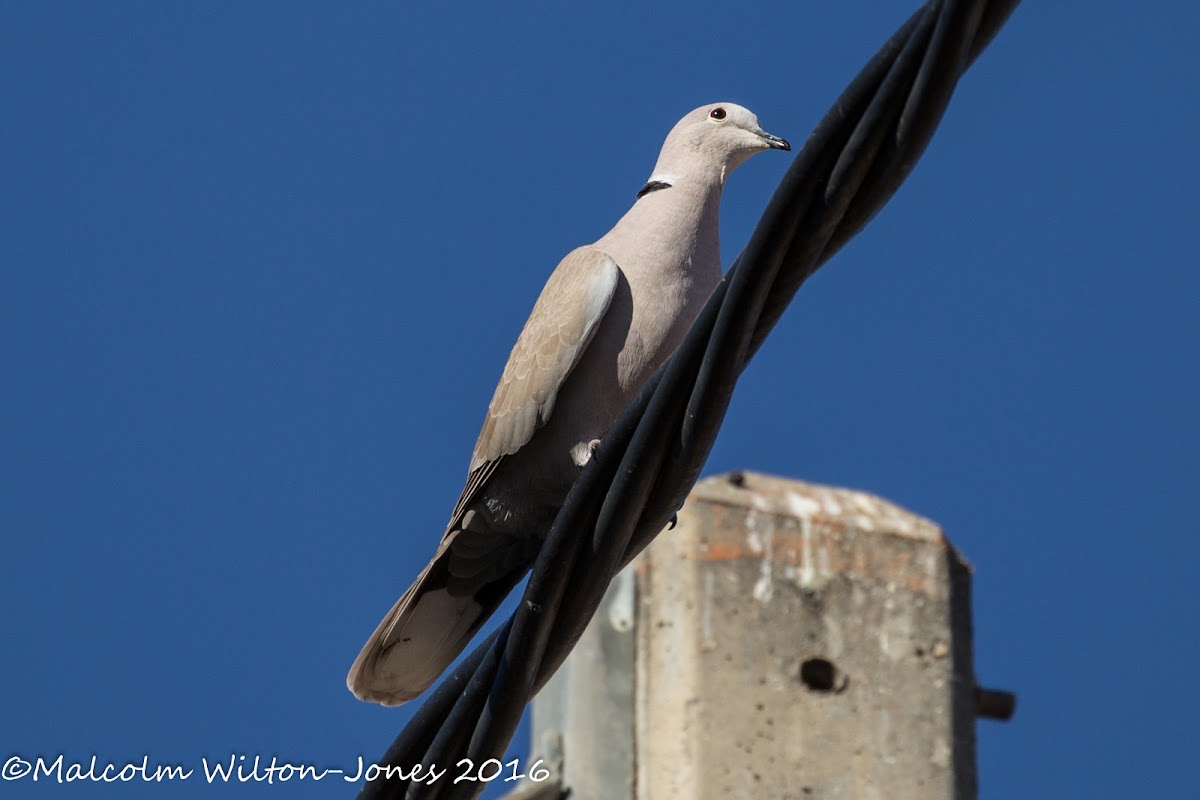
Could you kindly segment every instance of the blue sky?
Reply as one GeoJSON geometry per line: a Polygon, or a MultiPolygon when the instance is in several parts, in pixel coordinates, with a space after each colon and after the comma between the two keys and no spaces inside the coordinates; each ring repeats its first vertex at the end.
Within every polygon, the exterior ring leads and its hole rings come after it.
{"type": "MultiPolygon", "coordinates": [[[[379,754],[410,712],[358,704],[343,687],[344,672],[367,634],[429,555],[458,493],[491,387],[544,279],[563,254],[608,230],[649,174],[663,135],[688,108],[718,99],[749,105],[768,130],[800,143],[849,79],[916,3],[850,1],[788,4],[567,4],[7,3],[0,6],[0,489],[5,655],[0,671],[0,753],[188,764],[241,751],[334,767],[379,754]]],[[[1016,720],[978,726],[982,798],[1180,796],[1195,783],[1190,744],[1198,704],[1195,500],[1200,433],[1197,205],[1200,80],[1192,51],[1200,10],[1061,2],[1025,4],[963,82],[923,161],[890,205],[803,289],[741,383],[706,472],[745,468],[871,490],[938,521],[975,566],[976,667],[982,682],[1019,693],[1016,720]]],[[[726,190],[721,233],[727,262],[740,248],[792,156],[768,152],[739,169],[726,190]]],[[[216,790],[194,780],[172,787],[171,796],[348,796],[335,781],[216,790]]],[[[157,797],[158,786],[50,786],[19,781],[0,790],[11,797],[157,797]]]]}

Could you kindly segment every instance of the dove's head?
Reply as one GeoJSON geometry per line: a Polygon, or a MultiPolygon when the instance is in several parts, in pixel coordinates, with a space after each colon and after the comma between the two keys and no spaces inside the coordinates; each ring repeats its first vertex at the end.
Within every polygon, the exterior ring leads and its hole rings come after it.
{"type": "Polygon", "coordinates": [[[717,171],[721,181],[731,171],[755,153],[770,149],[791,150],[786,140],[768,133],[762,129],[756,116],[746,108],[731,102],[709,103],[690,112],[677,123],[668,135],[661,152],[655,173],[679,175],[695,171],[717,171]]]}

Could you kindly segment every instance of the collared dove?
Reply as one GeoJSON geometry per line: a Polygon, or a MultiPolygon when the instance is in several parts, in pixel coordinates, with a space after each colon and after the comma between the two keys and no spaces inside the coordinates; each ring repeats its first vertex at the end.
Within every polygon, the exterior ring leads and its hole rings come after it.
{"type": "Polygon", "coordinates": [[[729,173],[753,154],[767,149],[791,149],[787,141],[763,131],[751,111],[732,103],[714,103],[691,111],[670,130],[653,171],[628,212],[598,241],[570,252],[551,274],[510,355],[491,402],[470,463],[467,482],[432,560],[379,624],[350,669],[346,684],[359,699],[396,706],[420,694],[441,674],[530,567],[567,492],[612,423],[653,372],[673,353],[722,276],[718,239],[718,214],[723,184],[729,173]]]}

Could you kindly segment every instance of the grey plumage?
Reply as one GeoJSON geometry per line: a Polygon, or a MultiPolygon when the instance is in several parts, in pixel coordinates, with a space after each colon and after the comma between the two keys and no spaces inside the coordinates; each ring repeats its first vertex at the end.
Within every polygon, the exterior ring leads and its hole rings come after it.
{"type": "Polygon", "coordinates": [[[786,141],[763,132],[752,112],[731,103],[716,103],[692,110],[669,132],[652,175],[631,208],[604,237],[567,255],[549,278],[510,355],[491,402],[470,463],[468,480],[433,559],[380,623],[351,667],[346,683],[358,698],[395,706],[421,693],[437,678],[529,568],[568,489],[613,421],[658,366],[674,351],[721,276],[717,219],[722,187],[729,173],[748,157],[768,148],[790,149],[786,141]]]}

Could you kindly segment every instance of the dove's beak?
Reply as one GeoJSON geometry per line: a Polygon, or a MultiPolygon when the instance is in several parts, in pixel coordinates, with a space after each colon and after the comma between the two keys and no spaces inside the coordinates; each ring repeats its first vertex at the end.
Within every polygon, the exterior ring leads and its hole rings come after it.
{"type": "Polygon", "coordinates": [[[786,151],[791,151],[790,143],[786,140],[768,133],[760,129],[754,132],[765,141],[770,149],[778,149],[786,151]]]}

